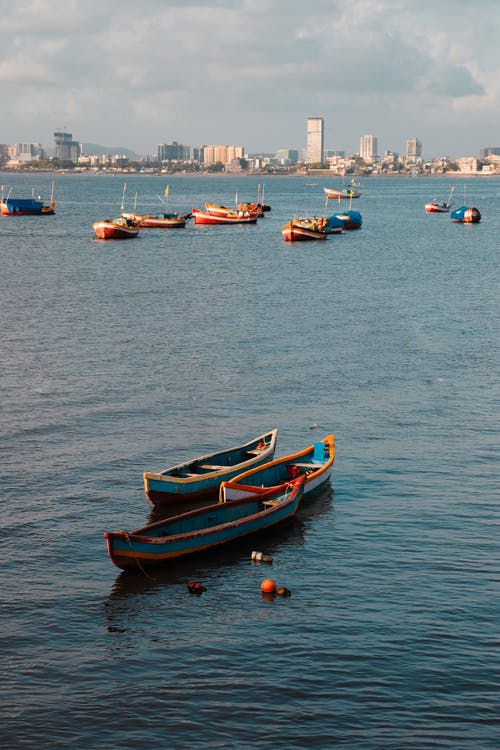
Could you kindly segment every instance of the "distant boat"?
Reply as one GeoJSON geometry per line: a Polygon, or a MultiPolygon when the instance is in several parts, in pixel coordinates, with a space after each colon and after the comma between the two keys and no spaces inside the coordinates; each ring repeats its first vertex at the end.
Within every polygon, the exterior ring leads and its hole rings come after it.
{"type": "Polygon", "coordinates": [[[477,208],[473,206],[463,205],[450,213],[450,217],[454,222],[465,223],[479,223],[481,220],[481,213],[477,208]]]}
{"type": "Polygon", "coordinates": [[[266,491],[258,488],[250,488],[243,497],[230,503],[218,503],[155,522],[131,532],[123,530],[104,533],[111,561],[118,567],[124,569],[137,569],[166,563],[184,556],[206,551],[247,536],[255,534],[290,519],[296,513],[303,495],[305,478],[301,477],[287,481],[280,486],[266,491]]]}
{"type": "Polygon", "coordinates": [[[305,475],[304,496],[322,487],[330,480],[335,456],[334,435],[332,434],[298,452],[272,461],[238,475],[228,482],[223,482],[220,487],[219,496],[220,501],[232,501],[244,496],[251,488],[275,489],[285,481],[305,475]]]}
{"type": "Polygon", "coordinates": [[[289,242],[304,241],[325,240],[327,237],[326,225],[327,225],[326,219],[322,217],[318,219],[293,219],[283,226],[281,230],[284,239],[289,242]]]}
{"type": "Polygon", "coordinates": [[[134,210],[131,212],[124,212],[122,203],[122,216],[135,222],[142,228],[184,228],[188,219],[192,217],[190,212],[183,214],[176,212],[168,212],[168,205],[169,187],[168,184],[164,191],[165,199],[159,195],[155,196],[164,204],[164,213],[159,215],[142,214],[136,211],[137,197],[136,193],[134,204],[134,210]]]}
{"type": "Polygon", "coordinates": [[[156,505],[194,499],[217,494],[221,481],[228,480],[245,470],[258,466],[272,459],[276,446],[278,430],[273,429],[243,444],[198,457],[159,472],[145,472],[143,476],[145,493],[150,502],[156,505]]]}
{"type": "Polygon", "coordinates": [[[105,220],[94,222],[92,225],[97,238],[102,240],[123,239],[128,239],[136,237],[140,229],[136,222],[121,216],[111,220],[105,220]]]}
{"type": "Polygon", "coordinates": [[[210,225],[225,224],[255,224],[258,218],[256,214],[252,214],[246,211],[228,210],[228,212],[221,215],[205,210],[194,208],[192,210],[192,214],[195,224],[206,224],[210,225]]]}
{"type": "Polygon", "coordinates": [[[324,191],[327,199],[352,199],[361,197],[361,192],[354,190],[354,187],[350,187],[344,187],[340,189],[336,189],[324,187],[324,191]]]}
{"type": "Polygon", "coordinates": [[[449,212],[453,203],[451,199],[454,191],[454,188],[451,189],[449,197],[447,201],[439,201],[436,199],[425,204],[425,212],[430,213],[449,212]]]}
{"type": "Polygon", "coordinates": [[[2,195],[0,201],[0,214],[7,216],[38,215],[53,215],[55,212],[55,204],[53,197],[54,183],[52,183],[51,199],[48,206],[39,198],[11,198],[12,187],[4,199],[3,186],[2,187],[2,195]]]}
{"type": "Polygon", "coordinates": [[[189,218],[191,218],[191,213],[184,214],[172,213],[165,213],[159,216],[143,215],[133,212],[125,212],[121,215],[126,219],[130,219],[137,223],[140,228],[184,228],[189,218]]]}

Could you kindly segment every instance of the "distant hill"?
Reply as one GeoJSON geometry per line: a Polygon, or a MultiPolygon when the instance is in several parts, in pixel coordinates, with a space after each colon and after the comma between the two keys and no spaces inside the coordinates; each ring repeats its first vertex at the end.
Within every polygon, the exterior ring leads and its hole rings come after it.
{"type": "Polygon", "coordinates": [[[102,155],[104,154],[109,155],[124,154],[132,161],[139,159],[139,155],[129,149],[119,146],[107,146],[91,143],[82,143],[83,153],[86,155],[102,155]]]}

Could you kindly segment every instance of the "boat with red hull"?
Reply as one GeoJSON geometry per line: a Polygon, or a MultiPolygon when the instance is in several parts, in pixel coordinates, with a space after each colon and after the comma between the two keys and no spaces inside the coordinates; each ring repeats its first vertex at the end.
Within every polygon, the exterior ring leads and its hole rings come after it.
{"type": "Polygon", "coordinates": [[[229,211],[224,215],[219,215],[206,210],[194,208],[193,207],[192,212],[193,219],[195,224],[205,224],[209,225],[228,224],[256,224],[258,216],[245,211],[229,211]]]}
{"type": "Polygon", "coordinates": [[[105,220],[94,222],[93,227],[96,237],[102,240],[120,240],[133,238],[137,236],[140,230],[139,226],[131,220],[123,217],[119,217],[112,220],[105,220]]]}

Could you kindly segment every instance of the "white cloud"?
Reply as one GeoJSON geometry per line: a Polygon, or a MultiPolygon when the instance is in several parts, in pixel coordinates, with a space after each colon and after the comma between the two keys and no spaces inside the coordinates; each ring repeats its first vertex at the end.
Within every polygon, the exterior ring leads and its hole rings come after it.
{"type": "Polygon", "coordinates": [[[499,104],[500,57],[495,37],[500,8],[496,0],[482,0],[480,9],[461,0],[435,2],[411,0],[314,0],[307,5],[301,0],[177,0],[109,1],[33,0],[24,5],[5,3],[0,30],[0,94],[9,116],[0,129],[0,142],[30,139],[51,144],[53,130],[64,124],[82,141],[119,142],[141,152],[152,152],[159,141],[170,137],[185,143],[238,142],[253,150],[303,145],[306,116],[312,113],[325,115],[337,148],[356,149],[360,133],[378,131],[380,142],[404,143],[410,131],[421,136],[431,150],[440,146],[440,133],[454,151],[477,151],[482,144],[494,141],[499,104]],[[448,126],[458,109],[466,119],[459,137],[448,126]],[[38,103],[30,112],[28,101],[38,103]],[[480,140],[464,144],[466,137],[480,140]]]}

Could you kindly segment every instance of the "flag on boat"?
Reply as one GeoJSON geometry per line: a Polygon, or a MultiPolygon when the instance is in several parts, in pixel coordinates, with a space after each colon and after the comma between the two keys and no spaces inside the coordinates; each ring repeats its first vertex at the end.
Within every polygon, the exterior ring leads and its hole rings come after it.
{"type": "Polygon", "coordinates": [[[168,185],[165,189],[164,194],[166,196],[168,196],[169,191],[169,187],[168,185]]]}

